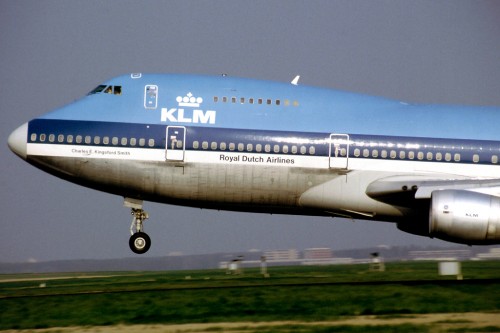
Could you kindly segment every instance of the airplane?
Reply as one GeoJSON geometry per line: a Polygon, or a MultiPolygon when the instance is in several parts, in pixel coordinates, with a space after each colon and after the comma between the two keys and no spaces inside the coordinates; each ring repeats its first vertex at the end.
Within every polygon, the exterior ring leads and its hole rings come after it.
{"type": "Polygon", "coordinates": [[[77,101],[24,123],[9,135],[8,144],[13,152],[32,165],[70,182],[124,197],[124,206],[132,210],[129,246],[134,253],[141,254],[149,250],[152,241],[144,231],[144,222],[150,216],[143,208],[144,201],[149,201],[210,209],[277,214],[342,217],[392,222],[401,230],[413,234],[469,245],[500,244],[500,107],[479,106],[417,105],[396,100],[299,84],[299,75],[291,82],[276,82],[227,76],[131,73],[106,81],[77,101]]]}

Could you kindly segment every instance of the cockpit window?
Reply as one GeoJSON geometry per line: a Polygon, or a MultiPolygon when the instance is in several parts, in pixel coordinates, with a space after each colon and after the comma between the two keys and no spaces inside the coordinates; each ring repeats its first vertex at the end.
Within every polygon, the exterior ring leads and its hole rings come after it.
{"type": "Polygon", "coordinates": [[[121,95],[122,91],[122,86],[112,86],[100,85],[97,87],[88,94],[88,95],[104,93],[108,94],[121,95]]]}
{"type": "Polygon", "coordinates": [[[97,94],[97,93],[101,93],[106,87],[105,85],[100,85],[94,89],[90,92],[89,93],[88,95],[97,94]]]}

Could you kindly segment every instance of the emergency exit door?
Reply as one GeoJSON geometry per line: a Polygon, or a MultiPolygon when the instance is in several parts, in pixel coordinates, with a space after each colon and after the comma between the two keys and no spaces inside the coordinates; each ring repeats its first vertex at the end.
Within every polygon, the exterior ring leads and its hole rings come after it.
{"type": "Polygon", "coordinates": [[[349,136],[346,134],[330,134],[329,165],[330,168],[344,169],[348,169],[349,144],[349,136]]]}
{"type": "Polygon", "coordinates": [[[156,85],[147,85],[145,86],[144,97],[144,107],[147,109],[155,109],[157,108],[158,100],[158,86],[156,85]]]}
{"type": "Polygon", "coordinates": [[[166,161],[184,161],[185,147],[186,128],[182,126],[168,126],[166,130],[166,161]]]}

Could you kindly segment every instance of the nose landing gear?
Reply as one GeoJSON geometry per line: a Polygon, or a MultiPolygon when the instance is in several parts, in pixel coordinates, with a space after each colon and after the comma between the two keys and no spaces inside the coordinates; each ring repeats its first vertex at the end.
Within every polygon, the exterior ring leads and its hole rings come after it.
{"type": "Polygon", "coordinates": [[[129,244],[130,248],[133,252],[137,254],[141,254],[146,253],[149,249],[151,245],[151,240],[149,236],[144,232],[143,223],[145,220],[149,218],[149,214],[142,209],[142,200],[138,200],[129,198],[125,198],[124,206],[131,208],[131,213],[133,216],[132,223],[130,229],[131,236],[129,240],[129,244]]]}
{"type": "Polygon", "coordinates": [[[129,244],[130,248],[133,252],[137,254],[141,254],[146,253],[149,249],[151,245],[151,241],[149,236],[146,233],[142,232],[137,232],[132,235],[129,240],[129,244]]]}

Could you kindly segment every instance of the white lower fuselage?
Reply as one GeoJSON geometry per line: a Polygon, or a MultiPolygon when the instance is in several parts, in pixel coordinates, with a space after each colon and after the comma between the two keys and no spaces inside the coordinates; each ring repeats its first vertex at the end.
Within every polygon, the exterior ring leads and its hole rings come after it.
{"type": "MultiPolygon", "coordinates": [[[[370,197],[366,192],[372,182],[388,177],[419,176],[426,180],[475,179],[495,178],[500,151],[487,141],[463,141],[457,145],[448,140],[321,133],[295,133],[173,126],[112,124],[102,124],[98,131],[84,123],[47,120],[38,120],[30,127],[27,147],[28,161],[58,176],[86,186],[127,197],[206,208],[279,213],[344,216],[394,221],[418,215],[410,204],[400,203],[395,205],[370,197]]],[[[414,184],[408,183],[409,191],[414,184]]]]}

